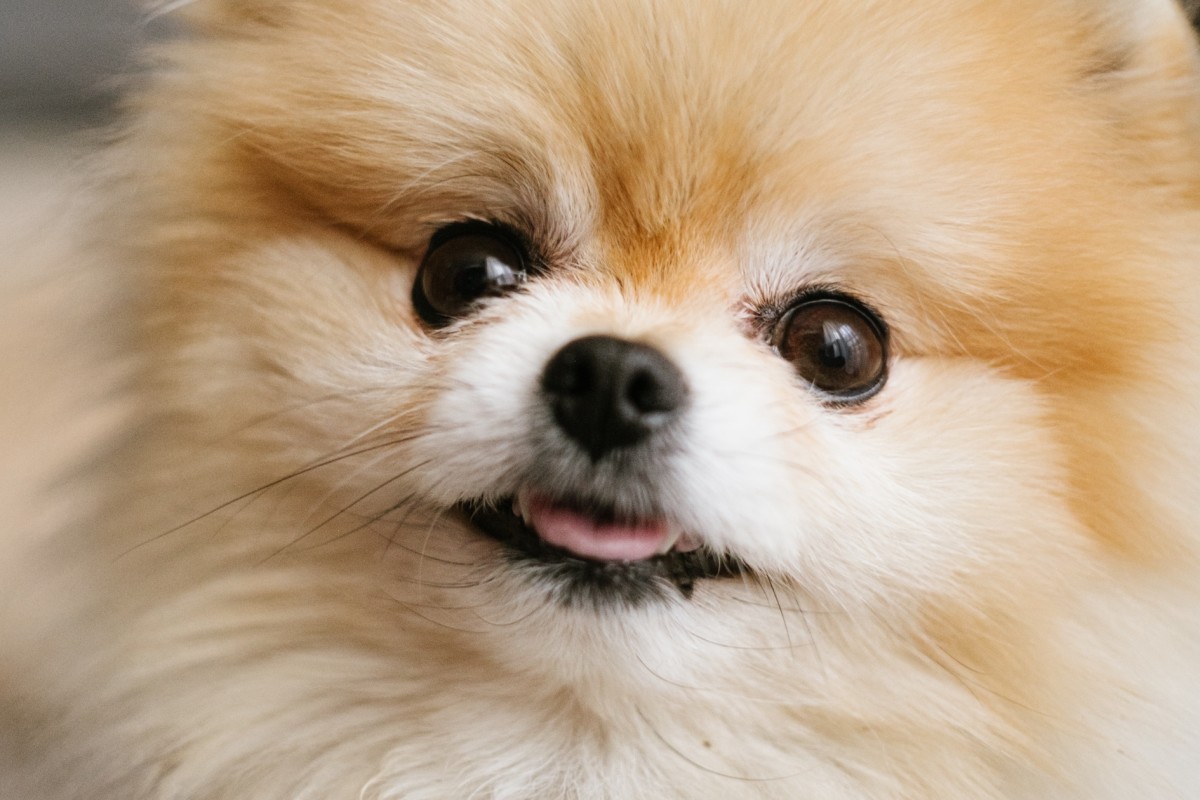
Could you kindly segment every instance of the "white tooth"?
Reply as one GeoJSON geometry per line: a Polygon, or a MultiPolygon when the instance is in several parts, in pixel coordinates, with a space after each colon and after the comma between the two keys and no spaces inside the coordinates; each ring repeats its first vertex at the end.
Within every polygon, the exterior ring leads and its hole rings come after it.
{"type": "Polygon", "coordinates": [[[668,534],[665,536],[661,545],[657,552],[658,555],[664,555],[672,550],[682,534],[682,530],[676,526],[672,526],[669,530],[668,534]]]}
{"type": "Polygon", "coordinates": [[[513,512],[528,525],[531,524],[529,512],[530,503],[524,491],[518,491],[514,499],[513,512]]]}

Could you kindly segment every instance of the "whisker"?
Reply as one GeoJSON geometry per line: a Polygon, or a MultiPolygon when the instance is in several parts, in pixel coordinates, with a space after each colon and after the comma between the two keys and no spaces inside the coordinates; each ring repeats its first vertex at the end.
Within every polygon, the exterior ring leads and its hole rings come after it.
{"type": "Polygon", "coordinates": [[[386,448],[398,446],[420,438],[424,433],[417,433],[362,448],[358,450],[329,457],[271,481],[255,489],[243,493],[208,510],[155,535],[119,553],[117,560],[141,548],[183,529],[248,498],[255,498],[275,487],[322,468],[356,456],[386,448]]]}
{"type": "Polygon", "coordinates": [[[774,599],[779,612],[779,615],[783,625],[789,649],[794,648],[794,644],[790,632],[787,620],[787,615],[784,610],[775,587],[775,581],[770,575],[763,575],[774,599]]]}
{"type": "Polygon", "coordinates": [[[421,577],[427,553],[427,549],[435,528],[445,512],[444,510],[439,510],[435,517],[430,521],[420,550],[418,554],[418,564],[417,577],[421,577]]]}
{"type": "Polygon", "coordinates": [[[420,576],[415,578],[396,575],[390,578],[403,583],[413,584],[421,587],[425,587],[443,589],[462,589],[475,588],[491,582],[494,578],[487,578],[474,581],[454,582],[431,582],[423,580],[420,576]]]}
{"type": "Polygon", "coordinates": [[[249,421],[217,438],[215,442],[222,442],[251,430],[266,423],[274,421],[287,415],[309,410],[316,406],[339,400],[346,400],[350,397],[378,392],[395,391],[390,387],[366,387],[362,389],[332,393],[274,411],[254,417],[249,421]]]}
{"type": "Polygon", "coordinates": [[[736,781],[761,783],[790,780],[810,772],[812,770],[804,770],[789,774],[766,777],[753,777],[730,774],[709,767],[693,759],[686,755],[664,737],[645,716],[639,708],[636,713],[646,725],[647,729],[667,748],[678,757],[697,769],[709,774],[736,781]]]}
{"type": "MultiPolygon", "coordinates": [[[[461,567],[472,567],[476,564],[431,555],[404,544],[398,540],[399,531],[407,524],[408,519],[415,507],[411,507],[406,513],[395,525],[393,535],[389,536],[376,532],[377,535],[384,539],[387,543],[382,557],[386,557],[387,551],[390,547],[394,546],[425,559],[447,565],[461,567]]],[[[387,510],[376,519],[370,520],[368,524],[382,520],[385,515],[397,509],[394,507],[387,510]]],[[[405,500],[412,500],[411,496],[405,500]]]]}
{"type": "Polygon", "coordinates": [[[697,640],[724,649],[751,651],[760,651],[764,652],[790,650],[795,649],[790,645],[740,645],[717,641],[706,637],[696,633],[692,630],[685,627],[681,627],[684,633],[697,640]]]}
{"type": "MultiPolygon", "coordinates": [[[[542,610],[535,606],[529,612],[510,621],[504,622],[495,622],[484,617],[475,610],[472,610],[473,615],[484,623],[494,627],[510,627],[526,621],[542,610]]],[[[478,605],[476,608],[483,607],[478,605]]]]}
{"type": "Polygon", "coordinates": [[[386,596],[409,613],[429,623],[445,629],[461,633],[473,634],[477,635],[486,631],[468,629],[450,624],[444,621],[434,619],[418,610],[417,608],[403,601],[387,592],[383,592],[386,596]]]}
{"type": "Polygon", "coordinates": [[[426,460],[396,474],[356,498],[347,505],[327,517],[316,525],[310,528],[298,537],[281,548],[262,562],[263,563],[278,555],[324,527],[358,504],[392,484],[410,474],[415,470],[428,466],[429,461],[426,460]]]}

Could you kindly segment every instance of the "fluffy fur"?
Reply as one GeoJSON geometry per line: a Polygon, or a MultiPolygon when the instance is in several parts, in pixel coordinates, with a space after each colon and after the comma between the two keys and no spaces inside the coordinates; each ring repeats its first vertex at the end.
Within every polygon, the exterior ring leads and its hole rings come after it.
{"type": "Polygon", "coordinates": [[[154,81],[131,98],[128,127],[114,152],[99,246],[126,269],[139,424],[96,472],[104,499],[93,515],[55,540],[48,565],[11,582],[25,602],[50,608],[14,650],[5,680],[18,797],[101,800],[442,800],[446,798],[1072,798],[1196,797],[1196,607],[1200,294],[1200,93],[1196,45],[1182,12],[1166,0],[757,0],[751,3],[630,0],[199,0],[176,11],[196,32],[161,49],[154,81]],[[741,559],[748,571],[645,603],[567,603],[552,578],[515,562],[451,509],[460,500],[509,497],[532,474],[541,482],[645,489],[710,552],[741,559]],[[650,342],[677,363],[693,392],[685,431],[670,452],[612,467],[546,443],[537,375],[560,346],[594,332],[650,342]],[[852,409],[824,404],[764,340],[755,317],[813,286],[847,291],[874,306],[891,329],[890,378],[879,395],[852,409]],[[431,235],[446,222],[499,220],[536,242],[546,273],[440,332],[413,314],[411,286],[431,235]]]}

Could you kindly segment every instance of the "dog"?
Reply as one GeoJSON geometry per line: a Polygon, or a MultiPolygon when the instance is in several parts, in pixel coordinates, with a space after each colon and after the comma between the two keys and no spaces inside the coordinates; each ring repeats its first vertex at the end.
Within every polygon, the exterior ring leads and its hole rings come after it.
{"type": "Polygon", "coordinates": [[[365,800],[685,798],[1065,800],[1198,797],[1197,495],[1200,491],[1200,60],[1184,11],[1167,0],[812,0],[555,0],[200,0],[161,8],[192,31],[152,50],[153,76],[131,93],[120,132],[105,159],[90,254],[118,267],[121,304],[102,321],[121,339],[133,417],[84,476],[91,500],[7,584],[8,604],[24,610],[2,672],[10,796],[40,800],[365,800]]]}

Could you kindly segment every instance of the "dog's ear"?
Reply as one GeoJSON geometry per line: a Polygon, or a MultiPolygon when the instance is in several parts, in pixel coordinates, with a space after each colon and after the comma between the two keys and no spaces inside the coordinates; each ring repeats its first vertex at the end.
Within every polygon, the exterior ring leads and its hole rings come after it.
{"type": "Polygon", "coordinates": [[[1200,114],[1200,49],[1193,25],[1200,7],[1200,0],[1109,0],[1101,5],[1109,11],[1092,29],[1099,34],[1093,42],[1094,68],[1087,76],[1109,91],[1125,121],[1140,120],[1151,125],[1167,123],[1177,134],[1182,126],[1194,129],[1200,114]]]}
{"type": "Polygon", "coordinates": [[[1108,9],[1099,20],[1093,17],[1092,57],[1094,61],[1085,78],[1089,90],[1085,93],[1105,104],[1105,116],[1113,122],[1112,130],[1119,133],[1131,143],[1129,154],[1137,153],[1143,175],[1163,186],[1177,186],[1193,192],[1200,186],[1200,177],[1194,168],[1194,143],[1200,140],[1200,48],[1192,25],[1199,0],[1188,0],[1187,8],[1178,0],[1107,0],[1101,4],[1085,3],[1081,5],[1108,9]]]}
{"type": "Polygon", "coordinates": [[[1114,71],[1127,73],[1126,77],[1150,78],[1166,74],[1197,73],[1197,40],[1189,24],[1196,24],[1200,8],[1200,0],[1109,0],[1105,5],[1110,11],[1103,28],[1112,54],[1114,71]]]}
{"type": "Polygon", "coordinates": [[[282,20],[290,3],[286,0],[143,0],[151,17],[169,17],[201,30],[213,30],[256,25],[273,25],[282,20]]]}

